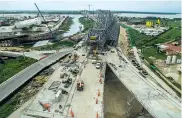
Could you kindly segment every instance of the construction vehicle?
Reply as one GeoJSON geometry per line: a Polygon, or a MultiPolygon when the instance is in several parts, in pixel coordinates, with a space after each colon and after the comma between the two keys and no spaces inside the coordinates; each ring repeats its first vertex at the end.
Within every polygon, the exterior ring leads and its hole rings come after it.
{"type": "Polygon", "coordinates": [[[77,82],[77,90],[79,91],[83,91],[84,87],[84,82],[81,80],[77,82]]]}
{"type": "Polygon", "coordinates": [[[44,111],[48,110],[50,113],[50,109],[51,105],[48,103],[44,103],[40,101],[39,100],[39,104],[43,107],[43,111],[44,111]]]}
{"type": "Polygon", "coordinates": [[[90,40],[96,40],[97,37],[95,36],[90,36],[90,40]]]}

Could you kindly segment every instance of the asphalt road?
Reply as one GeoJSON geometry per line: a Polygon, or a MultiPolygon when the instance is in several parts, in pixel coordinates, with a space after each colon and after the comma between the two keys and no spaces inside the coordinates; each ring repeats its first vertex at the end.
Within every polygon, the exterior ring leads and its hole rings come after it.
{"type": "Polygon", "coordinates": [[[28,67],[17,74],[15,75],[11,78],[4,82],[0,85],[0,102],[10,95],[12,93],[27,81],[30,79],[36,74],[42,70],[46,67],[50,65],[58,60],[62,57],[71,52],[72,51],[74,50],[71,49],[70,49],[60,52],[55,53],[49,56],[48,57],[37,62],[28,67]]]}

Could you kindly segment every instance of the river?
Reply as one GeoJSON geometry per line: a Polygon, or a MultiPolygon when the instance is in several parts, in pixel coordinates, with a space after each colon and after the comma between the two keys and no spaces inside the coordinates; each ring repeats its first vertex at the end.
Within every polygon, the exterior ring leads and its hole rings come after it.
{"type": "Polygon", "coordinates": [[[80,19],[81,15],[70,15],[68,16],[73,18],[73,23],[70,27],[69,31],[63,34],[63,37],[65,37],[75,34],[80,31],[80,25],[83,29],[83,25],[79,22],[79,17],[80,19]]]}

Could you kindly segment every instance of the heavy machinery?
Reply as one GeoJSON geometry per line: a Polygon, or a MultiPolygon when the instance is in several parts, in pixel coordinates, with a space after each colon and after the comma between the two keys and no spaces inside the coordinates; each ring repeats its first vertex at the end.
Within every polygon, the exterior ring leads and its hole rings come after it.
{"type": "Polygon", "coordinates": [[[77,82],[77,90],[79,91],[83,91],[84,87],[84,82],[81,80],[77,82]]]}
{"type": "Polygon", "coordinates": [[[50,109],[51,105],[48,103],[44,103],[40,101],[39,100],[39,104],[43,107],[43,111],[44,111],[48,110],[50,113],[50,109]]]}

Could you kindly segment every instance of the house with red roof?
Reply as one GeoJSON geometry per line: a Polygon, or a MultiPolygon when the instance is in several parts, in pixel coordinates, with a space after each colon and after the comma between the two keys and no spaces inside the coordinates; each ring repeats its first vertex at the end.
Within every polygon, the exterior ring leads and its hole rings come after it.
{"type": "Polygon", "coordinates": [[[166,54],[166,55],[177,54],[182,54],[181,46],[177,46],[170,44],[163,44],[159,46],[160,50],[167,53],[166,54]]]}

